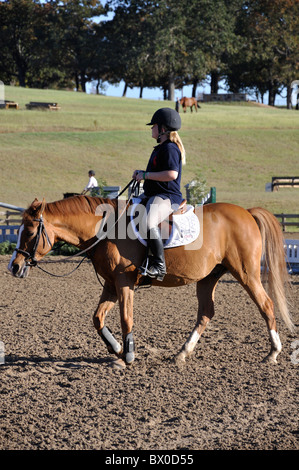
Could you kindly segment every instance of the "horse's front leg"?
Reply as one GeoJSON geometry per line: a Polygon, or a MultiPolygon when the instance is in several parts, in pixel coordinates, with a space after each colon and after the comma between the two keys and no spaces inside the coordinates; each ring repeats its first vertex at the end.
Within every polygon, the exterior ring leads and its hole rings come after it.
{"type": "Polygon", "coordinates": [[[122,348],[121,346],[114,337],[111,332],[104,324],[107,313],[110,311],[115,304],[117,300],[117,294],[114,286],[110,284],[105,283],[103,291],[100,300],[99,304],[94,314],[93,319],[94,325],[97,331],[105,343],[107,347],[109,352],[118,355],[120,354],[122,348]]]}
{"type": "Polygon", "coordinates": [[[131,364],[135,358],[135,348],[132,330],[133,326],[133,311],[134,289],[134,284],[128,283],[124,286],[122,282],[116,286],[117,290],[120,310],[121,325],[124,345],[123,350],[123,358],[127,364],[131,364]]]}

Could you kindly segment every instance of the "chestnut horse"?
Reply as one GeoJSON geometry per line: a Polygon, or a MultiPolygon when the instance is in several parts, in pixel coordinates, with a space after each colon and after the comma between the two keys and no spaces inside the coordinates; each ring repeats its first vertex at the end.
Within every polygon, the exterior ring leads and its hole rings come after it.
{"type": "Polygon", "coordinates": [[[193,105],[195,110],[197,113],[197,108],[201,108],[200,107],[196,98],[192,97],[193,98],[188,98],[184,97],[178,101],[181,106],[182,104],[183,110],[186,114],[187,107],[190,107],[191,111],[192,113],[193,111],[193,105]]]}
{"type": "MultiPolygon", "coordinates": [[[[292,330],[293,324],[288,311],[284,288],[288,276],[286,266],[282,234],[279,223],[275,217],[265,209],[257,208],[246,210],[236,205],[225,203],[215,203],[196,207],[195,213],[202,216],[202,244],[195,241],[188,245],[165,249],[167,273],[162,283],[153,279],[152,284],[167,287],[176,287],[191,283],[197,282],[198,311],[196,325],[176,357],[177,361],[183,361],[191,354],[209,322],[214,315],[214,296],[216,285],[224,273],[230,272],[245,289],[257,306],[266,323],[270,337],[271,349],[266,359],[276,362],[277,356],[281,350],[281,344],[277,330],[273,302],[264,289],[261,280],[261,259],[265,262],[264,274],[268,275],[270,291],[287,326],[292,330]]],[[[133,318],[133,306],[134,288],[140,284],[143,278],[137,270],[144,260],[146,247],[133,237],[119,235],[119,231],[115,230],[116,235],[103,237],[98,235],[98,227],[112,216],[115,223],[109,228],[118,229],[123,219],[128,222],[126,202],[85,196],[76,196],[51,203],[40,202],[36,199],[24,213],[19,233],[17,246],[8,267],[15,277],[24,277],[27,270],[36,265],[58,240],[62,240],[86,251],[96,271],[105,281],[99,303],[93,318],[95,328],[104,341],[110,352],[115,354],[129,364],[134,361],[133,318]],[[118,299],[120,309],[123,349],[105,325],[105,318],[118,299]],[[103,220],[103,213],[97,209],[101,206],[105,207],[106,214],[110,209],[110,216],[103,220]],[[124,207],[119,217],[116,215],[122,202],[124,207]]]]}

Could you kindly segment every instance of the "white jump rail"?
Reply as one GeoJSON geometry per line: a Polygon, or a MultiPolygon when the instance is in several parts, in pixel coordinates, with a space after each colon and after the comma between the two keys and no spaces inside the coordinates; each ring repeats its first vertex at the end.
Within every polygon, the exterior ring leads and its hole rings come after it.
{"type": "Polygon", "coordinates": [[[299,274],[299,239],[286,239],[285,242],[284,246],[286,255],[286,260],[289,273],[294,274],[299,274]]]}
{"type": "Polygon", "coordinates": [[[24,212],[25,210],[25,208],[23,208],[16,206],[5,203],[0,202],[0,207],[2,207],[10,209],[16,211],[24,212]]]}
{"type": "MultiPolygon", "coordinates": [[[[0,243],[7,241],[14,243],[17,241],[17,231],[19,227],[18,225],[1,225],[0,228],[0,243]]],[[[14,211],[24,212],[25,210],[26,209],[20,207],[5,203],[0,202],[0,207],[3,207],[7,209],[10,209],[14,211]]]]}

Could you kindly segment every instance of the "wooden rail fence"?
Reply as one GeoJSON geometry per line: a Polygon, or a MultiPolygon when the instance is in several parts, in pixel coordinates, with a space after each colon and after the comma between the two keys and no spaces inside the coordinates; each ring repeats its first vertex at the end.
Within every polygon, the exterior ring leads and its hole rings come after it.
{"type": "Polygon", "coordinates": [[[272,184],[271,182],[272,191],[278,191],[279,188],[283,188],[290,187],[299,188],[299,176],[275,176],[273,177],[272,178],[272,184]]]}
{"type": "Polygon", "coordinates": [[[282,229],[285,233],[287,227],[292,227],[299,228],[299,214],[288,214],[283,213],[279,214],[274,214],[277,219],[278,219],[282,226],[282,229]]]}
{"type": "Polygon", "coordinates": [[[23,208],[0,202],[0,206],[8,210],[0,212],[0,243],[7,241],[13,243],[17,243],[17,232],[21,223],[22,217],[22,213],[25,209],[23,208]]]}

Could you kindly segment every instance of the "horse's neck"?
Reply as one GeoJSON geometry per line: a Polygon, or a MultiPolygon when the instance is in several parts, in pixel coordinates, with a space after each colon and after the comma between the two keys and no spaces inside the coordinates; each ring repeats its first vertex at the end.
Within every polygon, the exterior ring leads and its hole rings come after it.
{"type": "Polygon", "coordinates": [[[78,246],[95,236],[95,228],[97,221],[95,215],[91,213],[89,214],[84,213],[80,214],[60,214],[58,213],[54,215],[50,212],[45,212],[45,219],[51,224],[55,234],[55,237],[59,240],[69,243],[73,245],[78,246]]]}
{"type": "Polygon", "coordinates": [[[52,225],[56,236],[58,240],[61,240],[76,246],[79,246],[96,236],[99,227],[98,226],[102,218],[102,213],[97,209],[103,205],[108,204],[112,206],[112,211],[116,211],[116,204],[108,202],[104,198],[103,200],[99,199],[98,204],[94,211],[89,213],[84,210],[80,211],[80,205],[77,206],[77,212],[68,211],[62,212],[49,210],[49,205],[46,206],[45,213],[45,217],[52,225]]]}

